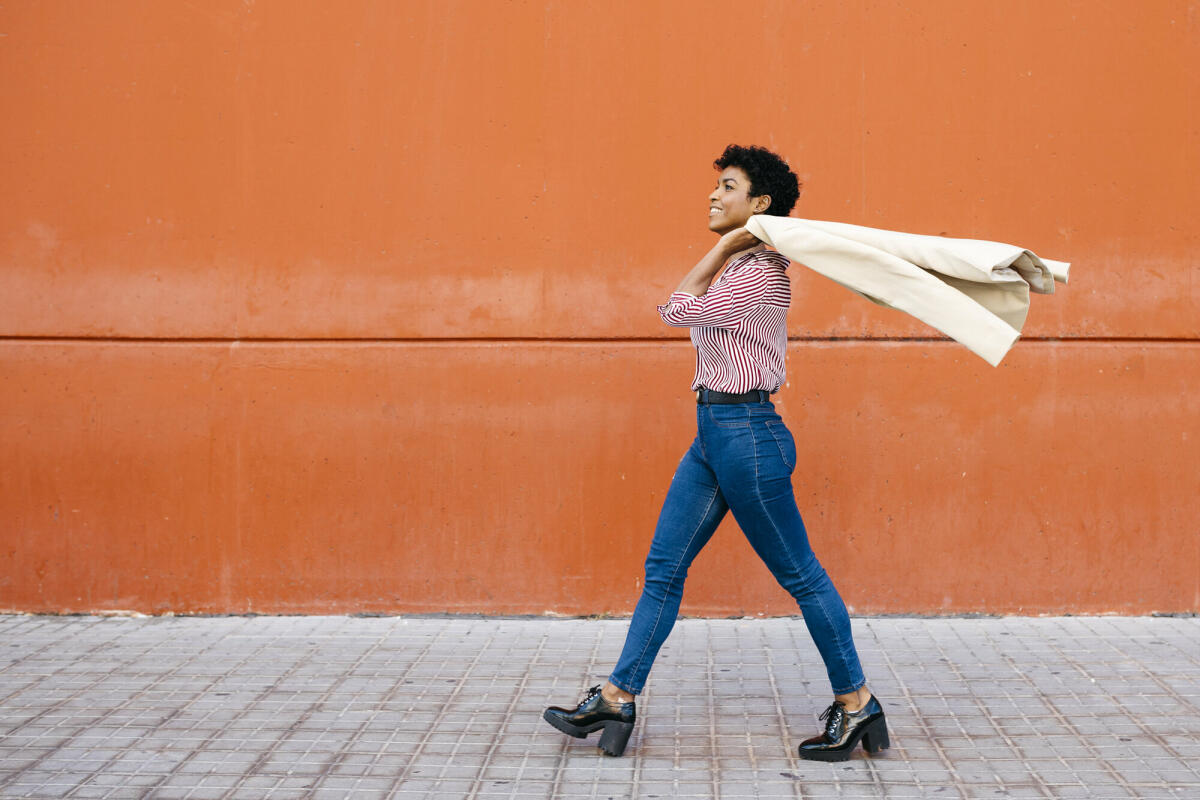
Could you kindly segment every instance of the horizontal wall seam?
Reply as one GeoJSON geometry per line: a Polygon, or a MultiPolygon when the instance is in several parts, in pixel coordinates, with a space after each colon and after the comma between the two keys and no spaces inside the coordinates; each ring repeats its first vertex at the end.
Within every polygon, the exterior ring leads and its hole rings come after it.
{"type": "MultiPolygon", "coordinates": [[[[687,343],[688,337],[176,337],[0,336],[0,342],[63,343],[166,344],[279,344],[283,343],[312,344],[494,344],[498,343],[591,344],[646,344],[687,343]]],[[[1047,337],[1029,336],[1018,339],[1018,344],[1049,343],[1183,344],[1200,343],[1200,338],[1192,337],[1047,337]]],[[[790,336],[787,341],[794,343],[926,343],[950,345],[956,343],[944,337],[790,336]]]]}

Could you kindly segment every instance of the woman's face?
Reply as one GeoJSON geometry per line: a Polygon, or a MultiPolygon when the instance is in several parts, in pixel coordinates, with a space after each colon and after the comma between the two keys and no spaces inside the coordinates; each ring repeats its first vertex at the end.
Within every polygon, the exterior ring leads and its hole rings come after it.
{"type": "Polygon", "coordinates": [[[750,197],[750,180],[740,167],[731,166],[726,168],[720,173],[715,191],[710,195],[709,226],[710,230],[720,234],[742,227],[752,215],[766,210],[771,200],[768,196],[750,197]]]}

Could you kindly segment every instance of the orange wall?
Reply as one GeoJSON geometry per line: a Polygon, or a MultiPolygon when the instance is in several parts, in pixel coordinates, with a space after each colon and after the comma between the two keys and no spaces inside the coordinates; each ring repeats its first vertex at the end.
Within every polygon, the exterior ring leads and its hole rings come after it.
{"type": "MultiPolygon", "coordinates": [[[[788,156],[806,184],[797,215],[904,230],[1011,241],[1074,264],[1071,285],[1034,302],[1025,338],[997,370],[908,317],[872,305],[795,266],[788,383],[779,399],[802,453],[794,484],[816,548],[855,612],[1200,612],[1200,222],[1200,17],[1193,2],[767,3],[665,2],[16,3],[0,11],[0,609],[44,611],[436,611],[628,613],[663,490],[693,431],[689,346],[653,310],[712,241],[704,223],[712,160],[729,141],[765,143],[788,156]]],[[[728,522],[692,570],[684,613],[792,614],[792,605],[728,522]]]]}

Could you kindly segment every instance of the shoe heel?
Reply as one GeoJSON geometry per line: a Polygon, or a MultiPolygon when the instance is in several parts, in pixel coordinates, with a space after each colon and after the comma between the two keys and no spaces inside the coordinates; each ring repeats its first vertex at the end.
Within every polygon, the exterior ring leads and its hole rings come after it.
{"type": "Polygon", "coordinates": [[[609,721],[604,724],[603,732],[599,742],[599,746],[608,756],[622,756],[632,732],[634,724],[609,721]]]}
{"type": "Polygon", "coordinates": [[[872,723],[863,734],[862,741],[864,749],[869,753],[874,753],[890,748],[890,742],[886,722],[886,718],[881,718],[872,723]]]}

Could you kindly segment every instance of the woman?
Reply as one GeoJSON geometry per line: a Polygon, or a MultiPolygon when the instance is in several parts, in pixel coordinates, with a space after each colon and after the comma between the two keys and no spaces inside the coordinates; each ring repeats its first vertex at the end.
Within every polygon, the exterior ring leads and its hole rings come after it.
{"type": "Polygon", "coordinates": [[[790,477],[796,462],[795,442],[769,399],[785,379],[786,313],[791,300],[786,260],[742,228],[752,214],[788,215],[799,196],[799,181],[783,159],[764,148],[730,145],[713,165],[720,173],[715,191],[709,196],[709,230],[722,235],[716,246],[691,269],[659,313],[666,324],[688,328],[698,355],[692,389],[697,391],[698,433],[673,477],[646,561],[644,590],[633,615],[621,655],[606,684],[592,688],[576,708],[550,707],[543,716],[554,727],[579,739],[602,728],[600,746],[608,755],[622,755],[635,721],[635,696],[642,691],[653,661],[676,620],[687,570],[729,510],[758,555],[799,605],[807,627],[825,663],[835,698],[823,715],[825,731],[799,745],[801,758],[829,761],[847,760],[860,740],[869,753],[889,747],[885,713],[865,685],[845,605],[811,549],[795,500],[790,477]]]}

